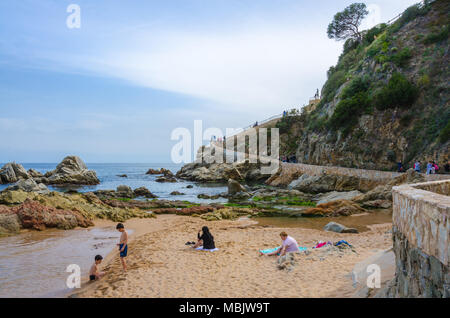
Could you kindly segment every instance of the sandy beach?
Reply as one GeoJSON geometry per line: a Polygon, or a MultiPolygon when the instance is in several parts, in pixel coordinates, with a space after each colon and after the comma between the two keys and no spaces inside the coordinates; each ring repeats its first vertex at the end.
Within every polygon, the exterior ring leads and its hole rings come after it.
{"type": "MultiPolygon", "coordinates": [[[[186,297],[193,298],[216,297],[350,297],[354,292],[350,275],[355,264],[375,254],[392,246],[391,224],[370,225],[370,230],[359,234],[344,234],[299,228],[289,228],[263,227],[248,219],[228,221],[205,222],[199,218],[170,215],[160,215],[155,219],[133,219],[126,222],[125,226],[134,231],[130,238],[128,260],[128,273],[123,273],[117,251],[112,252],[104,261],[101,268],[108,273],[102,280],[85,285],[71,297],[186,297]],[[346,240],[353,245],[357,253],[348,251],[342,255],[331,255],[321,258],[317,251],[309,255],[300,254],[296,256],[296,264],[291,271],[278,269],[276,257],[259,256],[258,249],[280,246],[279,232],[286,229],[288,234],[295,238],[300,246],[313,247],[317,241],[333,241],[346,240]],[[186,241],[195,241],[197,232],[203,225],[207,225],[214,236],[219,251],[213,252],[196,251],[186,246],[186,241]]],[[[109,221],[96,222],[96,226],[112,225],[109,221]]]]}

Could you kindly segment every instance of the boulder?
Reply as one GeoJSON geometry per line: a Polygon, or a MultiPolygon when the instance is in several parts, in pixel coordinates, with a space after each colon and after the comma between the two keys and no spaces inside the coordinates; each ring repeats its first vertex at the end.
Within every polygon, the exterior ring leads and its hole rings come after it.
{"type": "Polygon", "coordinates": [[[317,204],[322,204],[340,200],[351,200],[356,197],[360,196],[362,193],[356,190],[355,191],[345,192],[339,192],[335,191],[324,194],[319,195],[318,199],[317,204]]]}
{"type": "Polygon", "coordinates": [[[228,182],[228,194],[230,195],[234,195],[240,192],[247,192],[247,191],[240,183],[235,180],[231,179],[229,179],[228,182]]]}
{"type": "Polygon", "coordinates": [[[14,191],[21,190],[25,192],[34,192],[45,193],[49,193],[49,191],[47,187],[43,184],[42,183],[38,184],[32,179],[22,179],[18,181],[13,185],[8,187],[5,191],[14,191]]]}
{"type": "Polygon", "coordinates": [[[137,197],[156,198],[157,196],[152,193],[145,187],[139,187],[134,190],[134,195],[137,197]]]}
{"type": "Polygon", "coordinates": [[[172,175],[173,176],[167,175],[169,176],[162,176],[158,177],[155,181],[157,182],[164,183],[173,183],[177,182],[176,178],[172,175]]]}
{"type": "Polygon", "coordinates": [[[290,189],[294,189],[302,192],[311,193],[317,193],[330,192],[335,190],[336,176],[329,175],[317,176],[312,176],[304,174],[297,179],[291,182],[288,187],[290,189]]]}
{"type": "Polygon", "coordinates": [[[392,202],[392,187],[397,186],[403,184],[407,184],[424,182],[425,180],[424,176],[411,169],[410,168],[407,172],[393,179],[385,185],[381,185],[371,190],[366,193],[354,198],[353,201],[369,206],[375,204],[374,208],[377,208],[377,204],[381,204],[388,207],[393,206],[391,202],[390,206],[384,201],[388,201],[392,202]]]}
{"type": "Polygon", "coordinates": [[[47,172],[45,176],[48,180],[48,184],[66,184],[89,185],[95,185],[100,183],[95,171],[88,170],[86,164],[79,157],[75,156],[67,156],[56,168],[55,170],[47,172]]]}
{"type": "Polygon", "coordinates": [[[367,211],[354,202],[346,200],[342,200],[338,201],[334,201],[318,205],[314,208],[310,208],[302,212],[302,216],[330,217],[331,216],[348,216],[354,214],[358,214],[363,213],[367,211]]]}
{"type": "Polygon", "coordinates": [[[173,196],[180,195],[185,195],[185,194],[178,191],[174,191],[169,194],[171,195],[175,195],[173,196]]]}
{"type": "Polygon", "coordinates": [[[128,186],[124,185],[119,185],[116,190],[117,197],[124,198],[132,198],[134,197],[134,193],[132,189],[128,186]]]}
{"type": "Polygon", "coordinates": [[[118,177],[122,178],[126,178],[129,177],[125,174],[121,174],[116,176],[118,176],[118,177]]]}
{"type": "Polygon", "coordinates": [[[12,162],[13,163],[8,163],[3,166],[0,170],[0,184],[5,184],[14,183],[20,180],[21,179],[28,179],[31,177],[30,176],[22,165],[12,162]]]}
{"type": "Polygon", "coordinates": [[[358,233],[357,229],[352,228],[348,228],[345,226],[338,223],[332,222],[331,222],[326,225],[325,224],[324,230],[326,231],[330,231],[340,233],[358,233]]]}
{"type": "Polygon", "coordinates": [[[6,235],[13,234],[19,232],[21,226],[19,217],[14,213],[12,213],[8,207],[0,205],[0,236],[2,235],[6,235]]]}
{"type": "Polygon", "coordinates": [[[188,185],[185,187],[189,189],[193,188],[193,185],[188,185]]]}
{"type": "Polygon", "coordinates": [[[26,199],[30,198],[33,199],[38,194],[35,192],[27,192],[20,190],[16,191],[6,191],[0,192],[0,204],[13,205],[19,204],[23,203],[26,199]]]}
{"type": "Polygon", "coordinates": [[[261,174],[261,166],[260,164],[244,162],[245,163],[213,163],[209,164],[205,163],[194,162],[184,166],[177,172],[176,176],[181,179],[199,182],[219,182],[221,183],[226,182],[230,179],[253,181],[264,181],[271,176],[269,175],[261,174]]]}

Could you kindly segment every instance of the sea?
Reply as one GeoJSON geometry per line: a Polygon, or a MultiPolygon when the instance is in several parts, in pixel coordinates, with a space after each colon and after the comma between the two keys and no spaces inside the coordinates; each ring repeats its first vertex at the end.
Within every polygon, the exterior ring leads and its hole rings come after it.
{"type": "MultiPolygon", "coordinates": [[[[192,182],[180,180],[175,183],[160,183],[155,181],[159,175],[147,175],[146,173],[150,168],[155,169],[163,168],[168,169],[175,174],[182,166],[182,164],[164,163],[154,163],[150,164],[140,163],[87,163],[88,169],[96,171],[100,184],[92,186],[47,186],[52,191],[66,192],[70,189],[74,189],[80,192],[87,192],[99,190],[114,190],[120,185],[125,185],[130,186],[133,190],[143,186],[147,188],[160,199],[179,200],[184,200],[197,203],[223,202],[227,199],[208,200],[197,198],[198,194],[204,194],[213,195],[228,191],[227,190],[226,184],[199,184],[192,182]],[[169,194],[174,191],[177,191],[186,194],[181,196],[174,196],[169,194]],[[118,176],[126,174],[126,178],[118,176]],[[194,188],[186,188],[191,184],[194,188]]],[[[33,169],[42,173],[55,169],[58,163],[21,163],[26,170],[33,169]]],[[[0,191],[1,191],[11,185],[0,185],[0,191]]]]}

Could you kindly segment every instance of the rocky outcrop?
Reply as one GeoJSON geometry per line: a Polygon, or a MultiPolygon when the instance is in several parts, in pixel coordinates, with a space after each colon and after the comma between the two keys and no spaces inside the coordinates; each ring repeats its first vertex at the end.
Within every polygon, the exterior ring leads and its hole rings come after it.
{"type": "Polygon", "coordinates": [[[36,170],[34,169],[29,169],[28,171],[28,175],[32,177],[33,178],[40,178],[44,177],[44,175],[36,170]]]}
{"type": "Polygon", "coordinates": [[[316,207],[308,209],[302,213],[302,216],[330,217],[333,216],[348,216],[353,214],[357,214],[366,212],[368,211],[360,207],[357,203],[350,201],[344,200],[339,201],[335,201],[323,204],[317,205],[316,207]]]}
{"type": "Polygon", "coordinates": [[[289,189],[293,189],[308,193],[320,193],[336,191],[344,192],[345,191],[359,190],[362,191],[367,190],[366,186],[367,182],[365,178],[360,178],[356,176],[349,176],[333,174],[313,175],[303,174],[297,179],[291,182],[288,186],[289,189]]]}
{"type": "Polygon", "coordinates": [[[340,200],[351,200],[362,195],[362,193],[356,190],[355,191],[343,192],[337,192],[335,191],[327,193],[321,195],[316,199],[318,199],[317,204],[322,204],[340,200]]]}
{"type": "Polygon", "coordinates": [[[160,176],[162,177],[158,177],[155,181],[161,183],[173,183],[177,182],[176,178],[172,177],[160,176]]]}
{"type": "Polygon", "coordinates": [[[79,157],[75,156],[68,156],[54,169],[56,170],[50,171],[45,174],[46,182],[53,185],[64,184],[89,185],[95,185],[100,183],[95,171],[88,170],[86,164],[79,157]]]}
{"type": "Polygon", "coordinates": [[[116,193],[117,197],[124,198],[132,198],[134,197],[134,193],[130,186],[124,185],[119,185],[116,190],[116,193]]]}
{"type": "Polygon", "coordinates": [[[157,198],[158,197],[151,192],[145,187],[140,187],[138,188],[137,188],[133,191],[136,198],[137,197],[153,198],[157,198]]]}
{"type": "Polygon", "coordinates": [[[0,184],[5,184],[14,183],[20,180],[21,179],[28,179],[31,177],[30,176],[22,165],[12,162],[13,163],[8,163],[3,166],[0,170],[0,184]]]}
{"type": "Polygon", "coordinates": [[[250,181],[264,181],[271,176],[269,175],[265,175],[261,173],[261,165],[244,162],[245,163],[214,163],[212,164],[200,163],[191,163],[184,166],[177,172],[176,176],[181,179],[199,182],[213,182],[224,183],[228,181],[229,179],[250,181]]]}
{"type": "Polygon", "coordinates": [[[335,222],[331,222],[326,225],[325,224],[324,230],[326,231],[330,231],[338,233],[358,233],[357,229],[352,228],[348,228],[345,226],[341,224],[335,222]]]}
{"type": "Polygon", "coordinates": [[[15,185],[10,186],[3,191],[14,191],[21,190],[25,192],[27,192],[49,193],[48,189],[45,185],[41,183],[37,184],[34,180],[35,179],[22,179],[18,181],[14,184],[15,185]]]}
{"type": "Polygon", "coordinates": [[[424,176],[411,169],[410,168],[407,172],[393,179],[385,185],[381,185],[366,193],[354,198],[353,200],[358,203],[365,207],[370,208],[388,208],[392,207],[392,187],[397,186],[403,184],[407,184],[423,182],[425,180],[424,176]]]}
{"type": "Polygon", "coordinates": [[[15,207],[0,206],[0,233],[7,234],[11,234],[16,232],[22,228],[26,229],[43,230],[47,228],[72,229],[78,226],[83,227],[88,227],[93,225],[92,221],[87,218],[75,210],[67,210],[46,206],[36,201],[28,199],[25,202],[15,207]]]}
{"type": "Polygon", "coordinates": [[[148,175],[158,175],[162,174],[167,175],[172,175],[173,173],[169,170],[164,168],[160,168],[159,170],[154,169],[150,169],[145,173],[148,175]]]}

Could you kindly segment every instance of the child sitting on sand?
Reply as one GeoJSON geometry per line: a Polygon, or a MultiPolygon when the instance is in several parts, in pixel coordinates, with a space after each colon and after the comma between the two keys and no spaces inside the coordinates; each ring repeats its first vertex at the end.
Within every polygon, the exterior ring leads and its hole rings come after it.
{"type": "Polygon", "coordinates": [[[119,244],[117,244],[119,247],[120,254],[120,258],[123,268],[123,269],[126,273],[127,269],[126,261],[127,253],[127,249],[128,235],[124,228],[124,226],[122,223],[118,223],[116,227],[117,230],[122,233],[121,235],[119,244]]]}
{"type": "Polygon", "coordinates": [[[94,264],[91,267],[89,273],[89,279],[90,281],[94,281],[103,277],[105,273],[103,272],[99,272],[98,269],[97,265],[101,264],[103,257],[100,255],[96,255],[94,264]]]}

